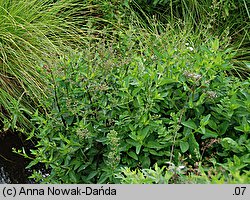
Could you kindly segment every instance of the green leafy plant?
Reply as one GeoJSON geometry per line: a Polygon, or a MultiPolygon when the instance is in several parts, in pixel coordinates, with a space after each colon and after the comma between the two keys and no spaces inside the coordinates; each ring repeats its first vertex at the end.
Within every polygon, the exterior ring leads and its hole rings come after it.
{"type": "MultiPolygon", "coordinates": [[[[204,44],[194,36],[188,40],[193,35],[184,31],[179,36],[170,34],[160,35],[136,30],[136,26],[130,29],[119,33],[117,41],[113,43],[104,42],[90,47],[78,55],[72,56],[70,60],[65,60],[50,72],[47,76],[51,83],[49,98],[43,103],[50,106],[51,112],[40,116],[38,112],[32,117],[36,128],[32,133],[38,140],[37,148],[32,151],[32,161],[29,168],[38,163],[44,163],[50,172],[49,176],[44,178],[36,172],[31,176],[42,182],[59,183],[117,183],[121,181],[116,175],[125,167],[130,167],[126,174],[131,177],[130,173],[138,175],[141,182],[160,182],[154,178],[150,179],[146,178],[154,172],[149,170],[157,162],[156,177],[163,173],[164,181],[169,182],[162,170],[169,162],[176,166],[183,166],[187,168],[186,175],[193,172],[197,167],[197,163],[205,169],[217,164],[223,165],[228,172],[234,174],[231,168],[226,169],[237,158],[233,156],[248,158],[249,154],[249,81],[243,81],[226,73],[233,68],[230,59],[234,56],[230,51],[221,49],[222,42],[215,38],[211,38],[204,44]],[[146,169],[141,172],[135,169],[146,169]]],[[[238,168],[239,173],[234,176],[244,176],[245,171],[249,170],[248,159],[244,159],[238,168]]],[[[206,176],[201,180],[208,182],[206,176]]],[[[167,178],[172,174],[167,173],[167,178]]]]}
{"type": "Polygon", "coordinates": [[[166,184],[170,183],[169,180],[173,177],[175,173],[172,171],[168,171],[164,168],[166,167],[159,168],[156,163],[154,169],[150,169],[134,170],[135,171],[128,169],[130,168],[125,168],[121,169],[121,173],[116,177],[120,179],[121,179],[121,183],[126,184],[166,184]]]}

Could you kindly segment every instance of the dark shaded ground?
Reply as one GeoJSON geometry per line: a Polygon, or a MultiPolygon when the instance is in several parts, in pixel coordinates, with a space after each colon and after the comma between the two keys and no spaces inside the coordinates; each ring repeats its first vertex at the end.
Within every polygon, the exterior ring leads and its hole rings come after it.
{"type": "Polygon", "coordinates": [[[23,148],[28,149],[28,147],[32,145],[30,142],[25,141],[24,137],[22,137],[15,133],[9,132],[2,135],[1,133],[0,140],[0,183],[13,183],[13,184],[17,183],[21,184],[22,183],[31,183],[31,181],[27,179],[31,174],[29,170],[25,169],[25,167],[29,161],[22,156],[17,154],[13,152],[12,148],[21,149],[23,148]]]}

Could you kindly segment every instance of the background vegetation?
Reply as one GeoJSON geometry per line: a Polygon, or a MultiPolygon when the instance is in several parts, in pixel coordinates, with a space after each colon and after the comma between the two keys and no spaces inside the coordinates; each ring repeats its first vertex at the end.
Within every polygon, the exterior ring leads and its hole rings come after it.
{"type": "Polygon", "coordinates": [[[1,125],[3,131],[10,129],[24,132],[28,138],[34,140],[37,146],[27,154],[21,150],[17,152],[32,160],[27,168],[32,168],[37,164],[44,164],[50,175],[45,177],[35,169],[32,178],[41,183],[249,183],[250,116],[249,57],[249,4],[245,1],[191,1],[187,0],[173,1],[70,1],[32,1],[28,4],[18,1],[0,2],[2,24],[1,29],[0,85],[1,93],[1,125]],[[31,13],[28,5],[36,7],[31,13]],[[21,4],[20,11],[16,8],[17,2],[21,4]]]}

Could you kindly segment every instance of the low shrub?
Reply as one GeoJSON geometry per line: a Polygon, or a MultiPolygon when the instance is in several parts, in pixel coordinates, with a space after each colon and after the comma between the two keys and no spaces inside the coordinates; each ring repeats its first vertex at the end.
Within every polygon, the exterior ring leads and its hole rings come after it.
{"type": "MultiPolygon", "coordinates": [[[[227,72],[232,68],[230,61],[233,55],[227,50],[222,49],[221,41],[217,39],[211,39],[206,43],[200,43],[184,35],[157,35],[140,32],[133,28],[119,35],[120,40],[111,44],[106,42],[91,46],[82,53],[74,56],[48,72],[48,78],[51,82],[51,93],[44,104],[51,106],[51,112],[43,116],[36,113],[33,117],[33,122],[37,128],[30,135],[38,139],[37,147],[32,152],[33,159],[28,168],[38,163],[44,163],[50,173],[47,178],[35,171],[32,177],[41,182],[58,183],[122,183],[121,169],[128,166],[132,170],[141,169],[150,174],[153,171],[146,171],[157,163],[157,169],[170,165],[187,167],[186,175],[194,173],[198,166],[202,166],[204,171],[208,173],[210,167],[215,168],[221,166],[229,175],[237,172],[239,176],[249,170],[249,165],[250,99],[249,80],[242,81],[236,77],[229,76],[227,72]]],[[[164,180],[169,182],[171,173],[166,172],[164,180]]],[[[153,178],[145,182],[161,183],[153,178]]],[[[164,172],[155,169],[158,175],[164,172]]],[[[143,177],[139,172],[138,176],[143,177]]]]}

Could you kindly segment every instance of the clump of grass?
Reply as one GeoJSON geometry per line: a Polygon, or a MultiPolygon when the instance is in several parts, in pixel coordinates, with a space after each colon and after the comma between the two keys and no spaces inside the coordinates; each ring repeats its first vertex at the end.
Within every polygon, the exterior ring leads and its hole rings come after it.
{"type": "Polygon", "coordinates": [[[84,21],[93,10],[91,11],[90,7],[74,0],[52,2],[49,0],[40,1],[36,0],[0,0],[0,92],[0,133],[2,128],[5,130],[9,128],[28,128],[31,126],[29,122],[29,116],[39,104],[39,100],[46,96],[46,87],[47,81],[43,76],[41,67],[47,66],[47,70],[55,64],[57,59],[62,56],[70,48],[77,48],[81,43],[84,33],[76,26],[86,22],[84,21]]]}

